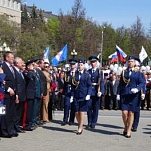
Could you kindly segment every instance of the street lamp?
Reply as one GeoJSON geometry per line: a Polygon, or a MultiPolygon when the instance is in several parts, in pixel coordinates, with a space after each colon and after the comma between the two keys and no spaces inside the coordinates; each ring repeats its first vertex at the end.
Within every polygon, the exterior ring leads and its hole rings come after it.
{"type": "Polygon", "coordinates": [[[102,59],[103,47],[103,42],[104,34],[103,36],[104,32],[103,30],[105,29],[105,26],[103,26],[102,33],[101,43],[101,47],[100,60],[100,65],[102,68],[102,59]]]}
{"type": "Polygon", "coordinates": [[[4,59],[3,58],[3,54],[8,51],[10,51],[10,48],[6,46],[8,45],[4,42],[2,46],[0,46],[0,60],[4,59]]]}
{"type": "Polygon", "coordinates": [[[77,54],[77,53],[74,48],[73,51],[72,50],[71,54],[73,60],[77,54]]]}

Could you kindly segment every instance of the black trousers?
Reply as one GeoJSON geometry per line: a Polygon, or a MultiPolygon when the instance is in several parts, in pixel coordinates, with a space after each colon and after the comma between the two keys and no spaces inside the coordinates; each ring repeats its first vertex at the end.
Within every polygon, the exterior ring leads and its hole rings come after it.
{"type": "Polygon", "coordinates": [[[15,104],[16,113],[15,116],[15,126],[16,130],[19,130],[22,124],[23,114],[24,105],[24,101],[19,101],[19,103],[15,104]]]}
{"type": "Polygon", "coordinates": [[[15,107],[15,96],[13,96],[9,98],[5,98],[4,101],[4,105],[6,105],[6,115],[2,116],[1,119],[1,135],[4,136],[10,135],[14,134],[15,130],[15,110],[16,112],[15,107]]]}
{"type": "Polygon", "coordinates": [[[27,113],[26,124],[26,128],[31,128],[32,126],[32,120],[33,110],[33,106],[34,100],[32,99],[27,99],[27,113]]]}

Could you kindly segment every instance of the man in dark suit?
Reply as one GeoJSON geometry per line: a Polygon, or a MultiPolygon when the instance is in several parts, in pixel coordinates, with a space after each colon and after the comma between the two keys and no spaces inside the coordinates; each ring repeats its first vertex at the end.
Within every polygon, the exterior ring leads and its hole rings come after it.
{"type": "Polygon", "coordinates": [[[63,110],[64,102],[64,97],[63,93],[64,89],[64,73],[62,70],[60,74],[59,73],[58,84],[58,90],[59,88],[58,97],[58,108],[59,110],[63,110]]]}
{"type": "Polygon", "coordinates": [[[119,83],[119,80],[116,79],[116,75],[114,73],[111,78],[112,88],[112,92],[111,99],[112,97],[111,101],[112,99],[111,106],[112,108],[116,110],[118,109],[118,104],[119,104],[117,99],[116,98],[117,91],[119,83]]]}
{"type": "Polygon", "coordinates": [[[23,60],[21,58],[17,57],[14,59],[15,75],[17,84],[16,87],[16,94],[18,95],[19,103],[15,105],[16,111],[15,126],[17,132],[19,132],[23,133],[25,131],[21,130],[21,129],[23,114],[23,108],[26,97],[26,83],[23,75],[21,71],[23,63],[23,60]]]}
{"type": "Polygon", "coordinates": [[[5,116],[2,116],[1,129],[1,133],[2,137],[10,138],[12,137],[19,136],[14,128],[15,124],[14,122],[15,114],[15,101],[18,102],[18,100],[16,94],[16,81],[15,72],[12,66],[14,61],[14,55],[13,53],[9,51],[4,54],[4,61],[2,65],[2,68],[4,72],[6,75],[5,79],[4,79],[6,83],[5,85],[4,102],[5,106],[6,104],[6,112],[7,112],[5,116]]]}

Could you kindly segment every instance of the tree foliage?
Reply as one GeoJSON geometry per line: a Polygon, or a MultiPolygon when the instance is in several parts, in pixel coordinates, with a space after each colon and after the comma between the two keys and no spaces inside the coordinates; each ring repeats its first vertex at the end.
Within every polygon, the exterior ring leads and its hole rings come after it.
{"type": "Polygon", "coordinates": [[[101,50],[100,46],[102,42],[102,31],[103,33],[103,61],[106,62],[108,61],[108,56],[116,51],[114,46],[118,45],[128,55],[133,54],[137,57],[143,45],[147,52],[151,57],[151,26],[147,33],[145,33],[141,20],[138,16],[135,22],[131,25],[130,29],[123,26],[116,29],[113,28],[111,24],[104,22],[101,24],[97,24],[93,19],[86,16],[86,11],[82,4],[82,0],[75,0],[74,5],[68,13],[63,13],[61,10],[57,18],[49,18],[47,23],[44,23],[43,10],[39,10],[33,5],[30,15],[27,11],[27,6],[22,4],[21,24],[21,28],[13,22],[9,21],[8,17],[4,16],[0,16],[0,45],[5,41],[12,50],[16,50],[16,54],[22,57],[26,60],[35,57],[42,57],[45,47],[51,46],[51,57],[55,56],[65,44],[68,44],[68,57],[71,58],[71,52],[74,48],[78,54],[77,58],[84,57],[86,60],[91,55],[97,56],[101,50]]]}

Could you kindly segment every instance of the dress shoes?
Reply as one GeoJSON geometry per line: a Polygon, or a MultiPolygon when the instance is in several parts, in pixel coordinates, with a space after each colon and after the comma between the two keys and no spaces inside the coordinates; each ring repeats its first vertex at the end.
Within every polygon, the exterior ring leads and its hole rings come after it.
{"type": "Polygon", "coordinates": [[[18,137],[20,135],[16,132],[12,134],[12,137],[18,137]]]}
{"type": "Polygon", "coordinates": [[[125,131],[123,131],[123,136],[126,136],[127,134],[127,132],[125,131]]]}
{"type": "Polygon", "coordinates": [[[70,126],[73,125],[73,122],[69,121],[69,124],[70,126]]]}
{"type": "Polygon", "coordinates": [[[76,132],[77,135],[81,135],[83,131],[82,129],[79,133],[79,131],[76,132]]]}
{"type": "Polygon", "coordinates": [[[87,129],[91,128],[91,124],[89,124],[87,125],[86,126],[87,129]]]}
{"type": "Polygon", "coordinates": [[[25,131],[33,131],[33,128],[27,128],[29,127],[25,128],[25,131]]]}
{"type": "Polygon", "coordinates": [[[12,138],[12,135],[4,135],[0,136],[0,137],[7,138],[12,138]]]}
{"type": "Polygon", "coordinates": [[[25,133],[25,131],[20,129],[18,129],[17,132],[20,133],[25,133]]]}
{"type": "Polygon", "coordinates": [[[60,124],[63,126],[67,125],[69,123],[65,121],[64,121],[60,124]]]}
{"type": "Polygon", "coordinates": [[[133,132],[137,132],[137,128],[133,127],[132,127],[131,131],[133,132]]]}
{"type": "Polygon", "coordinates": [[[93,125],[91,125],[91,129],[95,129],[95,126],[93,125]]]}

